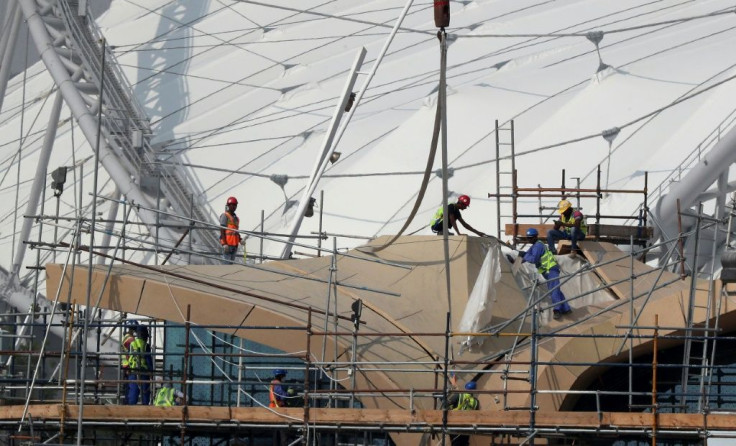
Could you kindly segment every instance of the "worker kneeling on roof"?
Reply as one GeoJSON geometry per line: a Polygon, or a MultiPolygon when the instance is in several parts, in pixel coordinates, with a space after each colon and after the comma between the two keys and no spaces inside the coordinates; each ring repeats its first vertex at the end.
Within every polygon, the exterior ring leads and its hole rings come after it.
{"type": "MultiPolygon", "coordinates": [[[[468,231],[472,232],[481,237],[485,236],[486,234],[476,230],[471,226],[462,218],[461,211],[469,207],[470,203],[470,197],[467,195],[460,195],[456,203],[451,203],[447,205],[449,226],[452,227],[457,235],[462,235],[458,228],[457,222],[459,221],[468,231]]],[[[443,234],[443,207],[440,207],[434,216],[430,223],[431,230],[439,235],[443,234]]],[[[452,233],[448,233],[448,235],[453,235],[452,233]]]]}

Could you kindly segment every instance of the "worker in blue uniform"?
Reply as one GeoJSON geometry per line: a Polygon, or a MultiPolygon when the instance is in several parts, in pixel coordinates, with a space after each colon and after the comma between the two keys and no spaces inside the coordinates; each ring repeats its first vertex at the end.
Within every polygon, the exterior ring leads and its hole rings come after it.
{"type": "Polygon", "coordinates": [[[548,248],[547,245],[538,239],[538,230],[534,228],[527,229],[526,235],[532,245],[530,249],[523,255],[522,262],[532,263],[537,267],[538,271],[547,281],[547,286],[551,291],[551,299],[555,305],[552,316],[556,319],[572,311],[563,293],[560,288],[560,283],[559,279],[560,271],[556,258],[548,248]]]}
{"type": "Polygon", "coordinates": [[[138,404],[139,395],[143,405],[149,405],[151,393],[150,390],[150,377],[153,370],[153,363],[150,345],[148,344],[149,334],[147,327],[140,325],[136,328],[135,339],[130,345],[128,362],[130,371],[129,378],[129,386],[127,404],[132,405],[138,404]]]}

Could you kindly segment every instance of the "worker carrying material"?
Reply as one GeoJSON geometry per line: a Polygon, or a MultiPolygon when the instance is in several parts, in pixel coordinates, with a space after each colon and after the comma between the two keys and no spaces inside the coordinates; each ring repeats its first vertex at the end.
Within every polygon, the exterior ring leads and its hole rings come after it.
{"type": "MultiPolygon", "coordinates": [[[[485,236],[486,234],[476,230],[471,226],[462,218],[461,211],[469,207],[470,203],[470,197],[467,195],[460,195],[456,203],[451,203],[447,205],[448,213],[448,217],[449,227],[454,228],[456,235],[461,235],[457,224],[458,220],[468,231],[472,232],[481,237],[485,236]]],[[[430,222],[430,226],[433,232],[441,235],[443,231],[443,207],[440,207],[430,222]]],[[[453,235],[452,233],[448,233],[449,235],[453,235]]]]}
{"type": "Polygon", "coordinates": [[[560,287],[560,283],[559,279],[560,271],[558,264],[554,255],[543,242],[538,240],[538,231],[535,227],[527,230],[526,235],[532,245],[530,249],[522,256],[522,262],[532,263],[536,266],[539,273],[547,280],[546,284],[551,293],[551,299],[555,305],[553,312],[553,318],[558,319],[563,315],[572,311],[560,287]]]}
{"type": "MultiPolygon", "coordinates": [[[[480,410],[480,405],[478,399],[470,392],[474,392],[477,388],[476,381],[470,381],[465,384],[465,392],[455,392],[451,394],[446,403],[445,408],[452,410],[480,410]]],[[[469,435],[451,435],[451,445],[456,446],[465,446],[469,445],[469,435]]]]}
{"type": "Polygon", "coordinates": [[[547,236],[548,247],[552,254],[557,254],[556,247],[557,240],[571,240],[571,251],[570,256],[575,258],[578,247],[577,248],[577,241],[585,239],[587,232],[587,227],[585,223],[585,218],[582,212],[578,210],[574,210],[570,201],[562,199],[558,205],[558,211],[561,215],[561,219],[555,222],[554,229],[548,231],[547,236]]]}
{"type": "Polygon", "coordinates": [[[239,219],[235,212],[239,203],[235,197],[228,197],[226,204],[226,209],[224,213],[220,215],[219,221],[220,227],[220,242],[222,247],[223,263],[228,264],[234,263],[238,247],[241,242],[241,236],[239,232],[239,219]]]}

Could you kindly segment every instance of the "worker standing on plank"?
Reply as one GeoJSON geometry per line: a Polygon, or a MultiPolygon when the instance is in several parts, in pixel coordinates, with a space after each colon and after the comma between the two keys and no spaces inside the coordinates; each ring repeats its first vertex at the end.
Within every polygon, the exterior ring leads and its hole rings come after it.
{"type": "MultiPolygon", "coordinates": [[[[480,405],[478,399],[471,393],[477,389],[477,385],[475,381],[470,381],[465,384],[465,392],[459,393],[455,392],[447,400],[446,408],[453,410],[480,410],[480,405]]],[[[451,446],[465,446],[469,445],[469,435],[451,435],[451,446]]]]}
{"type": "Polygon", "coordinates": [[[151,349],[148,343],[149,335],[148,328],[140,324],[136,330],[136,335],[135,339],[130,346],[128,362],[130,370],[129,383],[128,404],[133,405],[138,404],[139,394],[143,405],[149,405],[151,393],[150,390],[150,375],[153,370],[153,362],[151,353],[151,349]]]}
{"type": "Polygon", "coordinates": [[[234,263],[238,245],[241,244],[241,237],[239,231],[239,219],[235,212],[239,203],[236,198],[231,196],[227,199],[225,212],[221,214],[219,219],[220,229],[220,242],[222,247],[223,263],[228,264],[234,263]]]}
{"type": "MultiPolygon", "coordinates": [[[[485,236],[485,233],[476,230],[471,226],[462,218],[461,211],[469,207],[470,203],[470,197],[467,195],[460,195],[456,203],[451,203],[447,205],[448,213],[448,221],[450,227],[454,228],[456,234],[461,235],[457,224],[458,220],[468,231],[472,232],[481,237],[485,236]]],[[[430,224],[431,230],[439,235],[443,234],[443,207],[440,207],[431,221],[430,224]]],[[[453,235],[451,232],[449,235],[453,235]]]]}

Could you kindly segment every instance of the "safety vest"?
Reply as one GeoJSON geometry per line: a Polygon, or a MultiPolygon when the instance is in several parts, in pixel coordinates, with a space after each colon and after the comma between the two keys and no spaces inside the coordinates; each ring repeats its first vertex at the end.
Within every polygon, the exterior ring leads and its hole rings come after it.
{"type": "Polygon", "coordinates": [[[540,274],[544,274],[554,267],[556,267],[558,264],[555,257],[542,241],[538,241],[535,243],[540,243],[544,248],[544,253],[540,259],[540,265],[538,266],[538,270],[540,274]]]}
{"type": "Polygon", "coordinates": [[[146,353],[147,342],[140,338],[136,338],[130,345],[130,353],[128,360],[128,365],[131,370],[148,370],[148,365],[144,357],[146,353]]]}
{"type": "Polygon", "coordinates": [[[126,369],[129,368],[129,357],[128,353],[131,345],[135,338],[132,334],[128,333],[124,337],[121,346],[121,353],[122,351],[121,360],[121,366],[126,369]]]}
{"type": "Polygon", "coordinates": [[[478,400],[469,393],[462,393],[459,397],[457,405],[453,410],[476,410],[478,407],[478,400]]]}
{"type": "Polygon", "coordinates": [[[239,228],[239,218],[235,215],[228,212],[225,212],[228,221],[227,224],[227,228],[228,228],[225,232],[225,240],[221,240],[221,244],[229,246],[237,246],[240,241],[240,234],[237,232],[239,228]]]}
{"type": "Polygon", "coordinates": [[[154,406],[165,407],[170,407],[175,405],[175,389],[168,387],[162,387],[156,395],[154,402],[154,406]]]}
{"type": "MultiPolygon", "coordinates": [[[[581,221],[580,228],[583,234],[587,235],[587,226],[585,222],[585,217],[581,212],[577,211],[573,211],[570,215],[570,219],[566,219],[564,215],[561,215],[561,222],[565,224],[574,224],[576,215],[580,217],[581,221]]],[[[564,232],[569,233],[571,229],[570,227],[564,227],[564,232]]]]}
{"type": "MultiPolygon", "coordinates": [[[[443,213],[444,209],[441,205],[430,222],[430,227],[435,225],[443,221],[443,213]]],[[[454,203],[450,204],[448,204],[448,210],[451,205],[454,205],[454,203]]]]}
{"type": "Polygon", "coordinates": [[[271,381],[271,383],[269,387],[269,407],[272,408],[281,407],[274,391],[275,386],[281,384],[281,381],[275,379],[271,381]]]}

